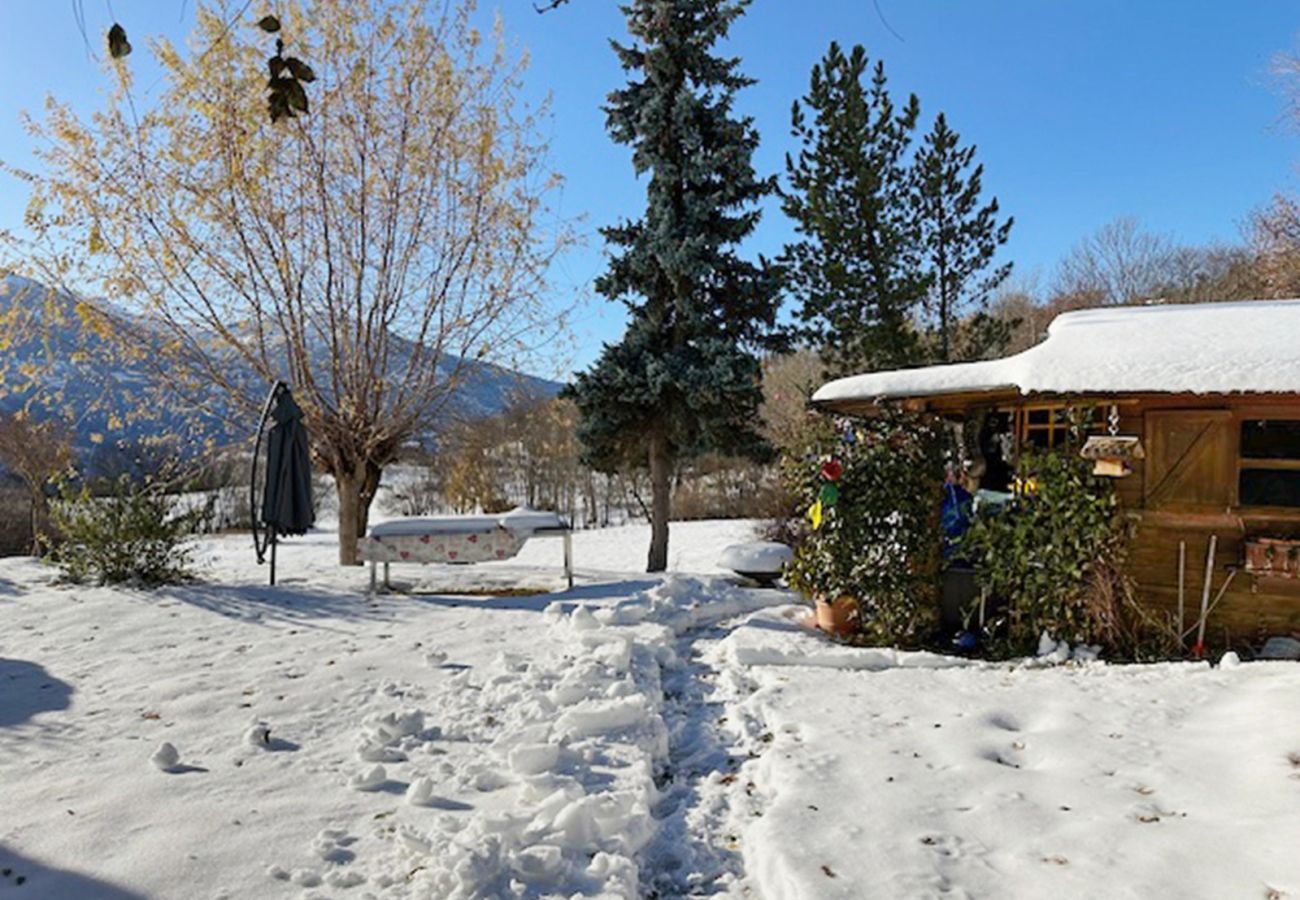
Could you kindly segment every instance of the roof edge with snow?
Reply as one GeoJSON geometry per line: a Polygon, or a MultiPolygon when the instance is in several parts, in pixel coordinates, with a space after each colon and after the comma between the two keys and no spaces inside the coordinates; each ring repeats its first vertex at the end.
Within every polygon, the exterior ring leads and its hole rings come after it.
{"type": "Polygon", "coordinates": [[[1258,393],[1300,393],[1300,299],[1098,308],[1060,314],[1049,326],[1047,339],[1030,349],[1002,359],[860,374],[827,382],[813,394],[813,405],[830,409],[854,407],[881,400],[936,397],[946,395],[996,393],[1081,395],[1085,394],[1182,393],[1207,394],[1258,393]]]}

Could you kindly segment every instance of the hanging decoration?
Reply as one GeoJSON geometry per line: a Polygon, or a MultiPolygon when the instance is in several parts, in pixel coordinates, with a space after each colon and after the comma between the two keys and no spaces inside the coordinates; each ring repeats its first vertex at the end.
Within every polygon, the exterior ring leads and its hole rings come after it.
{"type": "Polygon", "coordinates": [[[1080,451],[1080,456],[1094,462],[1093,475],[1116,478],[1128,476],[1132,471],[1132,463],[1145,459],[1145,452],[1139,437],[1128,435],[1118,435],[1120,417],[1117,405],[1112,404],[1107,417],[1107,435],[1097,435],[1089,436],[1080,451]]]}
{"type": "Polygon", "coordinates": [[[823,519],[823,502],[819,499],[810,506],[808,513],[808,517],[814,530],[818,530],[821,526],[823,519]]]}

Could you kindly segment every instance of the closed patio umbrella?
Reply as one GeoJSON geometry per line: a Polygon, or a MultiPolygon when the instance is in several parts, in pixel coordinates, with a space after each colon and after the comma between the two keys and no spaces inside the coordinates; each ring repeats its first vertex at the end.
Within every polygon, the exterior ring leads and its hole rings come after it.
{"type": "Polygon", "coordinates": [[[270,584],[275,584],[276,545],[280,535],[303,535],[314,522],[309,445],[309,436],[302,422],[303,411],[295,402],[287,385],[278,381],[268,398],[259,427],[253,462],[252,487],[252,508],[254,520],[254,539],[259,563],[263,562],[269,546],[271,559],[270,584]],[[257,484],[256,471],[263,433],[266,437],[265,484],[259,509],[256,496],[257,484]],[[264,539],[258,540],[258,520],[264,527],[264,539]]]}

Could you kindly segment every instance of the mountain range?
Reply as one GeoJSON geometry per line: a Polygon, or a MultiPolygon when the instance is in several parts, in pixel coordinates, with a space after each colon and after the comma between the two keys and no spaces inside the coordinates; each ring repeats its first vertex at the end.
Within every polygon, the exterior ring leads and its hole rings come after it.
{"type": "MultiPolygon", "coordinates": [[[[44,394],[57,397],[57,407],[73,422],[74,444],[80,453],[104,453],[105,445],[130,444],[160,432],[180,434],[193,427],[193,417],[165,411],[143,419],[130,415],[151,391],[157,377],[148,367],[105,352],[107,344],[83,328],[75,311],[76,299],[21,276],[10,275],[0,280],[0,322],[19,303],[41,327],[30,329],[3,349],[11,376],[27,365],[39,370],[44,394]]],[[[557,395],[562,384],[522,373],[496,364],[443,355],[437,367],[448,376],[459,369],[460,384],[442,418],[449,420],[489,416],[505,409],[511,398],[523,394],[545,397],[557,395]]],[[[257,429],[256,417],[224,415],[204,422],[203,434],[219,447],[246,442],[257,429]]],[[[7,414],[22,406],[30,393],[15,393],[12,377],[0,399],[0,413],[7,414]]],[[[235,380],[249,385],[250,396],[261,397],[271,387],[245,366],[246,374],[235,373],[235,380]]],[[[399,339],[395,367],[413,345],[399,339]]],[[[310,350],[323,356],[317,370],[323,372],[327,348],[322,343],[310,350]]],[[[424,443],[436,439],[436,428],[415,437],[424,443]]]]}

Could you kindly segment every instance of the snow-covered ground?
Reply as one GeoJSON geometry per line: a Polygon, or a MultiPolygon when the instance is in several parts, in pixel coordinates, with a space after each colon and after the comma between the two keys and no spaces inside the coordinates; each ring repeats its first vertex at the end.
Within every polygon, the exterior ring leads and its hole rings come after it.
{"type": "Polygon", "coordinates": [[[281,547],[279,586],[268,589],[245,538],[205,538],[198,547],[205,583],[151,593],[52,585],[53,572],[24,559],[0,559],[0,897],[59,898],[398,898],[634,896],[839,897],[1249,897],[1300,896],[1300,668],[1292,664],[1117,666],[982,665],[938,656],[836,647],[801,629],[788,593],[735,587],[713,566],[723,546],[753,536],[753,522],[675,523],[669,576],[641,574],[649,531],[638,525],[575,536],[576,589],[563,593],[559,541],[534,540],[510,563],[440,569],[394,568],[394,582],[417,592],[365,598],[365,572],[335,567],[331,533],[314,534],[281,547]],[[535,595],[453,596],[448,591],[497,585],[549,591],[535,595]]]}

